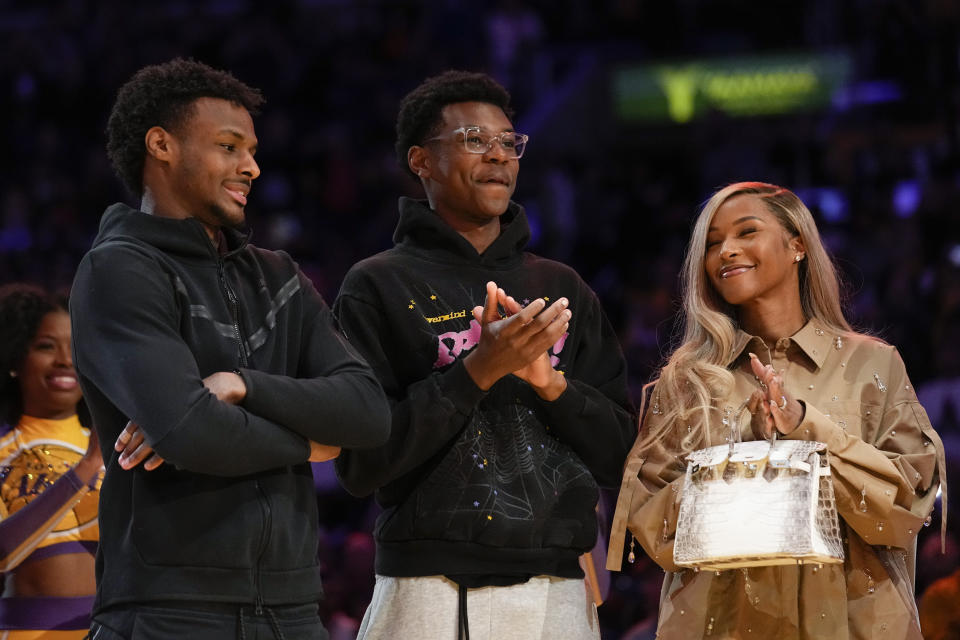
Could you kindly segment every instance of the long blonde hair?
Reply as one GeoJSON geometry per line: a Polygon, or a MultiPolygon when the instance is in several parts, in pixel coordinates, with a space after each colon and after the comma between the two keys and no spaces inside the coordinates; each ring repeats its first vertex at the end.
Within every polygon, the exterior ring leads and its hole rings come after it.
{"type": "Polygon", "coordinates": [[[711,415],[716,409],[716,402],[727,395],[735,382],[728,365],[733,359],[738,327],[736,308],[726,303],[708,279],[704,264],[708,231],[715,212],[733,196],[748,194],[758,197],[791,237],[799,237],[805,248],[805,259],[798,263],[800,296],[805,320],[816,319],[827,329],[842,335],[853,331],[843,315],[837,271],[823,244],[810,211],[794,193],[779,186],[758,182],[742,182],[728,185],[714,193],[702,208],[694,224],[681,276],[683,339],[661,370],[650,410],[662,417],[656,421],[657,426],[642,433],[643,446],[648,446],[659,440],[672,426],[683,425],[688,427],[679,441],[682,449],[688,451],[702,444],[712,445],[710,434],[711,415]],[[665,407],[658,402],[660,395],[670,400],[665,407]]]}

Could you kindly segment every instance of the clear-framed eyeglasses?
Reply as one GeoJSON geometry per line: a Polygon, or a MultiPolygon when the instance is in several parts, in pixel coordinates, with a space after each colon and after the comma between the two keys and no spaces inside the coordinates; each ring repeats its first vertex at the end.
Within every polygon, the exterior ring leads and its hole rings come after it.
{"type": "MultiPolygon", "coordinates": [[[[467,152],[475,154],[483,154],[488,152],[496,141],[504,151],[508,157],[518,159],[523,155],[529,136],[514,132],[504,132],[492,135],[483,132],[479,126],[466,126],[458,128],[451,132],[455,139],[462,134],[463,146],[467,152]]],[[[447,136],[440,136],[429,139],[428,141],[444,140],[447,136]]]]}

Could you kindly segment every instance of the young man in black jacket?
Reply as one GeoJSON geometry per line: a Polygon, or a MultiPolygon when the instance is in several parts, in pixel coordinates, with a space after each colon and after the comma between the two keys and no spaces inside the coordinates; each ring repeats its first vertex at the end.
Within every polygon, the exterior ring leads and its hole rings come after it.
{"type": "Polygon", "coordinates": [[[373,366],[393,406],[392,432],[387,445],[365,450],[345,449],[335,464],[345,488],[360,496],[374,491],[383,511],[375,528],[377,585],[358,640],[426,640],[462,637],[529,640],[599,638],[595,607],[586,595],[578,557],[593,547],[597,534],[598,482],[614,487],[637,428],[627,395],[625,363],[619,345],[594,293],[570,267],[523,251],[530,234],[523,209],[511,200],[527,136],[515,132],[508,116],[508,93],[487,75],[448,71],[423,83],[403,99],[397,123],[397,158],[424,186],[426,201],[402,198],[394,248],[360,262],[347,274],[334,308],[345,334],[373,366]]]}
{"type": "Polygon", "coordinates": [[[389,407],[373,372],[336,329],[329,307],[287,254],[256,248],[240,229],[251,185],[261,172],[254,158],[257,142],[251,116],[263,102],[260,94],[229,75],[193,61],[179,59],[140,70],[119,92],[108,123],[108,152],[120,177],[140,199],[139,211],[120,203],[106,209],[98,236],[76,273],[71,304],[76,369],[102,443],[127,442],[121,453],[105,450],[106,474],[102,490],[96,596],[91,638],[327,638],[317,613],[321,589],[316,553],[318,521],[314,487],[309,462],[334,458],[342,447],[382,446],[389,432],[389,407]],[[151,447],[159,458],[137,465],[151,447]]]}

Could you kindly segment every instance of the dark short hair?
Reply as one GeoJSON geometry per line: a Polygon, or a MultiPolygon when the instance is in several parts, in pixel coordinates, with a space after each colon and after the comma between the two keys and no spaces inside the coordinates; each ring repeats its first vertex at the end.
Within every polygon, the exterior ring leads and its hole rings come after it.
{"type": "Polygon", "coordinates": [[[51,311],[68,311],[68,296],[64,293],[50,293],[40,287],[21,283],[14,283],[0,286],[0,418],[12,424],[19,420],[22,409],[22,400],[18,381],[9,374],[20,367],[43,319],[51,311]]]}
{"type": "Polygon", "coordinates": [[[118,176],[131,193],[139,197],[143,191],[142,181],[146,150],[144,140],[147,131],[155,125],[175,132],[186,122],[197,99],[206,97],[224,99],[244,108],[252,114],[257,114],[264,100],[260,91],[245,84],[229,73],[190,59],[177,58],[165,63],[147,66],[139,70],[119,90],[107,124],[107,153],[118,176]]]}
{"type": "Polygon", "coordinates": [[[510,96],[507,90],[487,74],[454,70],[449,70],[425,80],[402,99],[396,125],[397,140],[395,146],[397,160],[400,166],[413,176],[407,161],[407,153],[411,146],[420,145],[428,138],[436,133],[443,121],[442,110],[446,105],[465,102],[478,102],[487,103],[500,107],[511,120],[514,112],[509,108],[510,96]]]}

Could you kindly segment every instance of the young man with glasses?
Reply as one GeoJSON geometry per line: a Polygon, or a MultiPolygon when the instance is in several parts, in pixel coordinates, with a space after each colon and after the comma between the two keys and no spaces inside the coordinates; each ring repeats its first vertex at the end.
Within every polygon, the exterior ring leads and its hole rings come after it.
{"type": "Polygon", "coordinates": [[[397,126],[397,159],[423,186],[427,200],[402,198],[394,248],[360,262],[347,274],[334,309],[344,331],[373,367],[392,402],[392,433],[386,446],[365,450],[344,450],[336,465],[344,486],[357,496],[374,492],[384,510],[377,522],[376,588],[358,640],[453,639],[600,638],[595,608],[585,591],[578,557],[596,543],[598,483],[615,486],[636,428],[626,389],[626,367],[619,345],[594,293],[569,267],[523,251],[531,233],[522,207],[511,201],[528,136],[515,132],[509,118],[509,94],[487,75],[450,71],[425,81],[402,100],[397,126]]]}

